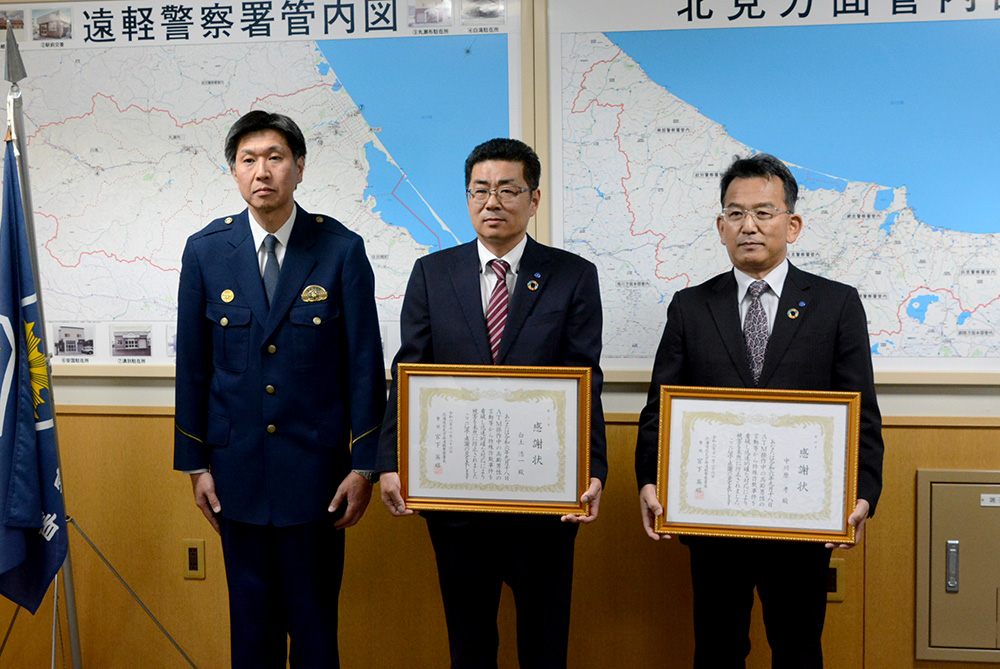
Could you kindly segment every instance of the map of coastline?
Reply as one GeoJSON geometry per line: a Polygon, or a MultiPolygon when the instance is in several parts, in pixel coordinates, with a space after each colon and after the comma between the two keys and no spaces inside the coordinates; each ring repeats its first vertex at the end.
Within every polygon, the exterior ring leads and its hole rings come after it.
{"type": "MultiPolygon", "coordinates": [[[[999,251],[994,233],[968,233],[932,226],[921,220],[910,205],[908,188],[823,173],[813,165],[796,164],[769,146],[750,146],[731,135],[726,127],[654,80],[604,33],[566,33],[561,36],[562,160],[563,164],[562,235],[564,247],[594,260],[599,266],[605,313],[605,364],[641,367],[654,354],[670,299],[675,291],[701,282],[730,266],[713,224],[718,208],[718,178],[734,157],[765,149],[788,161],[802,185],[797,211],[806,220],[806,230],[789,249],[790,261],[803,269],[856,286],[864,300],[875,362],[895,358],[1000,358],[1000,338],[994,324],[1000,316],[999,251]]],[[[753,114],[754,86],[727,93],[753,114]]],[[[770,100],[781,94],[762,86],[761,95],[770,100]]],[[[767,114],[769,105],[756,105],[767,114]]]]}
{"type": "Polygon", "coordinates": [[[385,225],[373,212],[375,201],[361,198],[367,186],[368,143],[389,154],[331,71],[320,75],[321,56],[311,42],[246,46],[124,49],[72,52],[72,66],[66,67],[64,52],[31,52],[34,76],[23,84],[30,164],[40,168],[32,171],[32,192],[48,321],[172,321],[175,317],[176,282],[185,238],[215,217],[235,213],[246,207],[233,185],[219,147],[229,125],[253,104],[296,117],[309,139],[305,177],[295,197],[311,211],[331,213],[366,239],[367,250],[378,273],[377,289],[383,309],[393,314],[407,277],[395,268],[406,267],[425,250],[404,230],[385,225]],[[266,95],[247,98],[249,88],[272,91],[266,95]]]}
{"type": "Polygon", "coordinates": [[[289,114],[303,128],[308,148],[304,177],[295,198],[308,211],[330,214],[363,236],[376,278],[376,293],[387,359],[399,344],[396,323],[410,269],[420,255],[468,240],[471,231],[461,187],[464,157],[484,137],[509,133],[508,108],[495,99],[472,105],[450,82],[484,77],[506,92],[506,35],[380,39],[383,57],[377,66],[363,56],[373,40],[263,42],[254,44],[27,51],[24,56],[29,77],[21,82],[41,281],[51,342],[58,341],[60,325],[85,326],[94,342],[87,358],[77,355],[72,362],[111,358],[112,332],[124,328],[152,339],[148,362],[170,361],[181,253],[186,237],[214,219],[245,209],[222,156],[222,141],[231,123],[252,107],[289,114]],[[368,79],[359,105],[339,74],[351,81],[368,79]],[[456,128],[454,114],[474,112],[474,121],[456,128]],[[397,82],[411,81],[405,105],[397,82]],[[429,61],[441,72],[421,79],[429,61]],[[400,150],[397,154],[384,143],[387,135],[400,150]],[[453,225],[459,211],[466,227],[453,225]],[[389,48],[402,62],[385,58],[389,48]],[[392,131],[377,125],[385,118],[392,131]]]}

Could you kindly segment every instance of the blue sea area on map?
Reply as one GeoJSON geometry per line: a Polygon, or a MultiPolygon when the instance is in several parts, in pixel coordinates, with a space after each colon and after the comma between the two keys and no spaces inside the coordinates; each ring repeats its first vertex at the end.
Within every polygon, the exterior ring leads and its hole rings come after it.
{"type": "Polygon", "coordinates": [[[833,177],[807,169],[794,166],[790,168],[800,188],[810,190],[824,189],[831,190],[842,193],[846,190],[848,184],[847,180],[833,177]]]}
{"type": "Polygon", "coordinates": [[[907,315],[917,320],[921,323],[924,323],[927,310],[930,304],[938,302],[939,298],[935,295],[924,295],[911,299],[907,306],[907,315]]]}
{"type": "Polygon", "coordinates": [[[805,169],[795,174],[805,189],[837,187],[825,175],[892,188],[907,187],[907,201],[920,221],[936,227],[973,232],[1000,232],[998,220],[982,215],[1000,177],[1000,134],[995,131],[996,111],[1000,106],[1000,20],[956,21],[881,24],[624,32],[607,33],[608,38],[638,62],[651,79],[711,119],[723,124],[729,135],[755,150],[766,151],[805,169]]]}
{"type": "Polygon", "coordinates": [[[371,167],[366,195],[376,196],[376,208],[387,223],[407,228],[417,242],[432,246],[432,250],[456,245],[458,241],[439,225],[427,209],[429,205],[460,241],[475,239],[464,195],[464,160],[473,147],[490,138],[510,135],[507,35],[499,34],[321,41],[316,44],[329,63],[320,65],[320,71],[331,68],[371,127],[380,127],[379,139],[414,187],[397,186],[401,173],[372,144],[365,148],[371,167]],[[395,190],[403,201],[378,196],[395,190]]]}
{"type": "Polygon", "coordinates": [[[382,220],[394,225],[407,228],[415,238],[429,235],[431,242],[423,241],[437,248],[444,248],[455,245],[455,240],[439,227],[427,207],[407,181],[403,179],[400,170],[370,141],[364,148],[369,165],[368,184],[363,194],[365,198],[373,197],[375,201],[374,211],[379,214],[382,220]]]}

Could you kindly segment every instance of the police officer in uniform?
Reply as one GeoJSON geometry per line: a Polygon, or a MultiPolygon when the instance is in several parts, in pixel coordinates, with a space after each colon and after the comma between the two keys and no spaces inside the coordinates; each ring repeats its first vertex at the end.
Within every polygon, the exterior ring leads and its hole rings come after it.
{"type": "Polygon", "coordinates": [[[302,132],[288,116],[253,110],[234,123],[225,141],[225,156],[247,208],[237,215],[214,221],[188,239],[183,256],[178,302],[176,397],[175,468],[191,475],[196,503],[221,536],[229,589],[233,667],[284,667],[288,656],[292,667],[338,667],[337,608],[344,558],[344,529],[357,523],[369,503],[379,429],[385,407],[384,369],[374,295],[374,279],[361,237],[331,217],[308,214],[294,202],[294,190],[303,177],[306,149],[302,132]]]}

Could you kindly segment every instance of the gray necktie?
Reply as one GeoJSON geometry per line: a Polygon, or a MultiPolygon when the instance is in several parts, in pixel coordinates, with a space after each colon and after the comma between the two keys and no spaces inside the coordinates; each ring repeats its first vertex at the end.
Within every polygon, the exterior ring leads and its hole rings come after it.
{"type": "Polygon", "coordinates": [[[268,234],[264,239],[264,244],[267,254],[263,275],[263,281],[269,307],[278,281],[279,270],[279,266],[275,251],[275,247],[277,240],[273,234],[268,234]]]}
{"type": "Polygon", "coordinates": [[[749,286],[748,291],[752,298],[745,320],[743,329],[750,366],[755,385],[758,384],[763,366],[768,339],[768,327],[767,318],[761,302],[760,297],[768,288],[767,282],[763,280],[756,280],[749,286]]]}

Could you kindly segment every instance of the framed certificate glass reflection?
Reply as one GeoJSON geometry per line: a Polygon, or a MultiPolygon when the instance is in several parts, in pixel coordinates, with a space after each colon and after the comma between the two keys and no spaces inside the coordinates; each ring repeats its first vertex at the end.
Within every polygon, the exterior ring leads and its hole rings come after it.
{"type": "Polygon", "coordinates": [[[854,544],[856,531],[846,523],[857,499],[860,393],[662,386],[661,393],[657,496],[665,512],[656,520],[656,532],[668,534],[783,539],[854,544]]]}
{"type": "Polygon", "coordinates": [[[588,515],[590,506],[579,501],[589,485],[591,402],[591,368],[399,364],[397,371],[398,411],[398,461],[402,496],[407,507],[419,510],[461,510],[588,515]]]}

